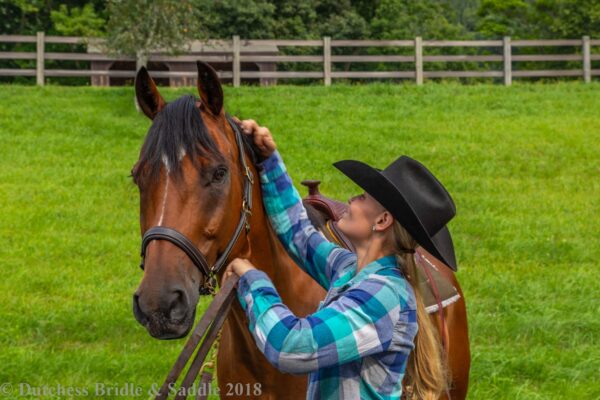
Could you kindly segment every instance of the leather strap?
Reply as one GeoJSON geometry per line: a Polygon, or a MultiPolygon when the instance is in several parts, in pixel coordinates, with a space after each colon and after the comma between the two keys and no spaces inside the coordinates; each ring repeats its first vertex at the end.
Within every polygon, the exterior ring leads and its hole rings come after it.
{"type": "Polygon", "coordinates": [[[182,391],[176,396],[175,400],[182,400],[188,398],[185,394],[189,393],[192,386],[210,349],[218,334],[228,314],[230,308],[236,296],[235,291],[224,296],[214,320],[207,332],[206,336],[186,374],[181,384],[182,391]]]}
{"type": "MultiPolygon", "coordinates": [[[[174,244],[184,251],[196,266],[201,270],[204,275],[208,276],[210,272],[210,268],[205,258],[195,245],[187,237],[176,230],[171,228],[160,226],[156,226],[151,228],[144,234],[142,242],[142,249],[141,256],[144,257],[146,248],[152,240],[165,240],[174,244]]],[[[144,266],[143,262],[139,265],[143,270],[144,266]]]]}
{"type": "Polygon", "coordinates": [[[178,379],[183,370],[210,326],[211,329],[206,336],[192,364],[188,370],[186,377],[190,374],[194,367],[195,373],[191,376],[195,377],[215,338],[228,313],[228,311],[236,294],[235,286],[240,278],[234,274],[228,278],[221,289],[215,296],[193,331],[174,365],[169,373],[155,398],[157,400],[163,400],[167,398],[170,390],[178,379]]]}

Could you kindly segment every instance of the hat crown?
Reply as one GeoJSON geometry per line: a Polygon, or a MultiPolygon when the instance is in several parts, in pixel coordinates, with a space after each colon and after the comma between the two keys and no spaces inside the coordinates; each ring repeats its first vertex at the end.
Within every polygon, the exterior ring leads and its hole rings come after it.
{"type": "Polygon", "coordinates": [[[447,191],[438,179],[421,163],[407,156],[401,156],[381,172],[397,189],[412,208],[424,227],[432,237],[455,216],[456,212],[455,204],[447,191]]]}

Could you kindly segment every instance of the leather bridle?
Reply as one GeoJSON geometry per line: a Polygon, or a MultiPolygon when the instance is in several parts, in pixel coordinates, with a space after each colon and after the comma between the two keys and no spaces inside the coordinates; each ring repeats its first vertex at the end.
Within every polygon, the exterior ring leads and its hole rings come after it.
{"type": "Polygon", "coordinates": [[[162,226],[155,226],[147,230],[143,235],[141,247],[141,262],[140,266],[143,270],[146,250],[149,244],[153,240],[165,240],[171,242],[184,251],[205,278],[205,284],[200,286],[200,295],[213,294],[216,286],[216,280],[215,276],[224,265],[234,246],[239,238],[244,227],[247,236],[250,229],[249,216],[250,218],[252,207],[252,190],[254,179],[245,158],[245,149],[242,134],[238,126],[227,113],[225,117],[235,133],[235,139],[239,150],[239,154],[245,178],[242,201],[242,209],[240,219],[231,239],[223,252],[212,266],[209,266],[205,256],[191,240],[181,233],[174,229],[162,226]]]}

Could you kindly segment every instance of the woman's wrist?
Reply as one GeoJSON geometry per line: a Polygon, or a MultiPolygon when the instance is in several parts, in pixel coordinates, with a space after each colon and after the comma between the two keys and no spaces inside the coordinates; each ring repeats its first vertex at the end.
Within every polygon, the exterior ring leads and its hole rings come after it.
{"type": "Polygon", "coordinates": [[[276,181],[280,176],[287,172],[285,165],[278,150],[275,150],[270,156],[259,165],[257,167],[259,171],[261,183],[265,184],[276,181]]]}

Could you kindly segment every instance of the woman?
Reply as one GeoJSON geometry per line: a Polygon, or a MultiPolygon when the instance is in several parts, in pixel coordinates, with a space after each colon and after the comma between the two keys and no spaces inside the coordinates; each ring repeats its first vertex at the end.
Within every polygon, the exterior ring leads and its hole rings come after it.
{"type": "Polygon", "coordinates": [[[420,298],[413,255],[418,244],[449,265],[454,263],[453,256],[440,243],[440,237],[448,234],[445,225],[455,214],[454,202],[442,185],[423,165],[404,155],[382,171],[355,160],[339,161],[333,165],[366,191],[350,199],[348,211],[338,222],[339,229],[349,238],[356,249],[354,253],[326,240],[310,223],[298,192],[294,187],[269,130],[252,120],[240,121],[244,133],[251,136],[264,159],[258,164],[265,209],[280,240],[297,264],[327,290],[327,295],[314,313],[303,318],[296,317],[282,301],[268,275],[243,259],[235,259],[227,267],[222,280],[235,273],[240,277],[237,288],[238,299],[248,317],[250,330],[258,347],[272,364],[281,371],[296,374],[310,373],[307,398],[333,399],[337,398],[398,399],[402,393],[402,381],[406,372],[406,382],[417,399],[437,399],[447,386],[446,368],[442,360],[439,341],[420,298]]]}

